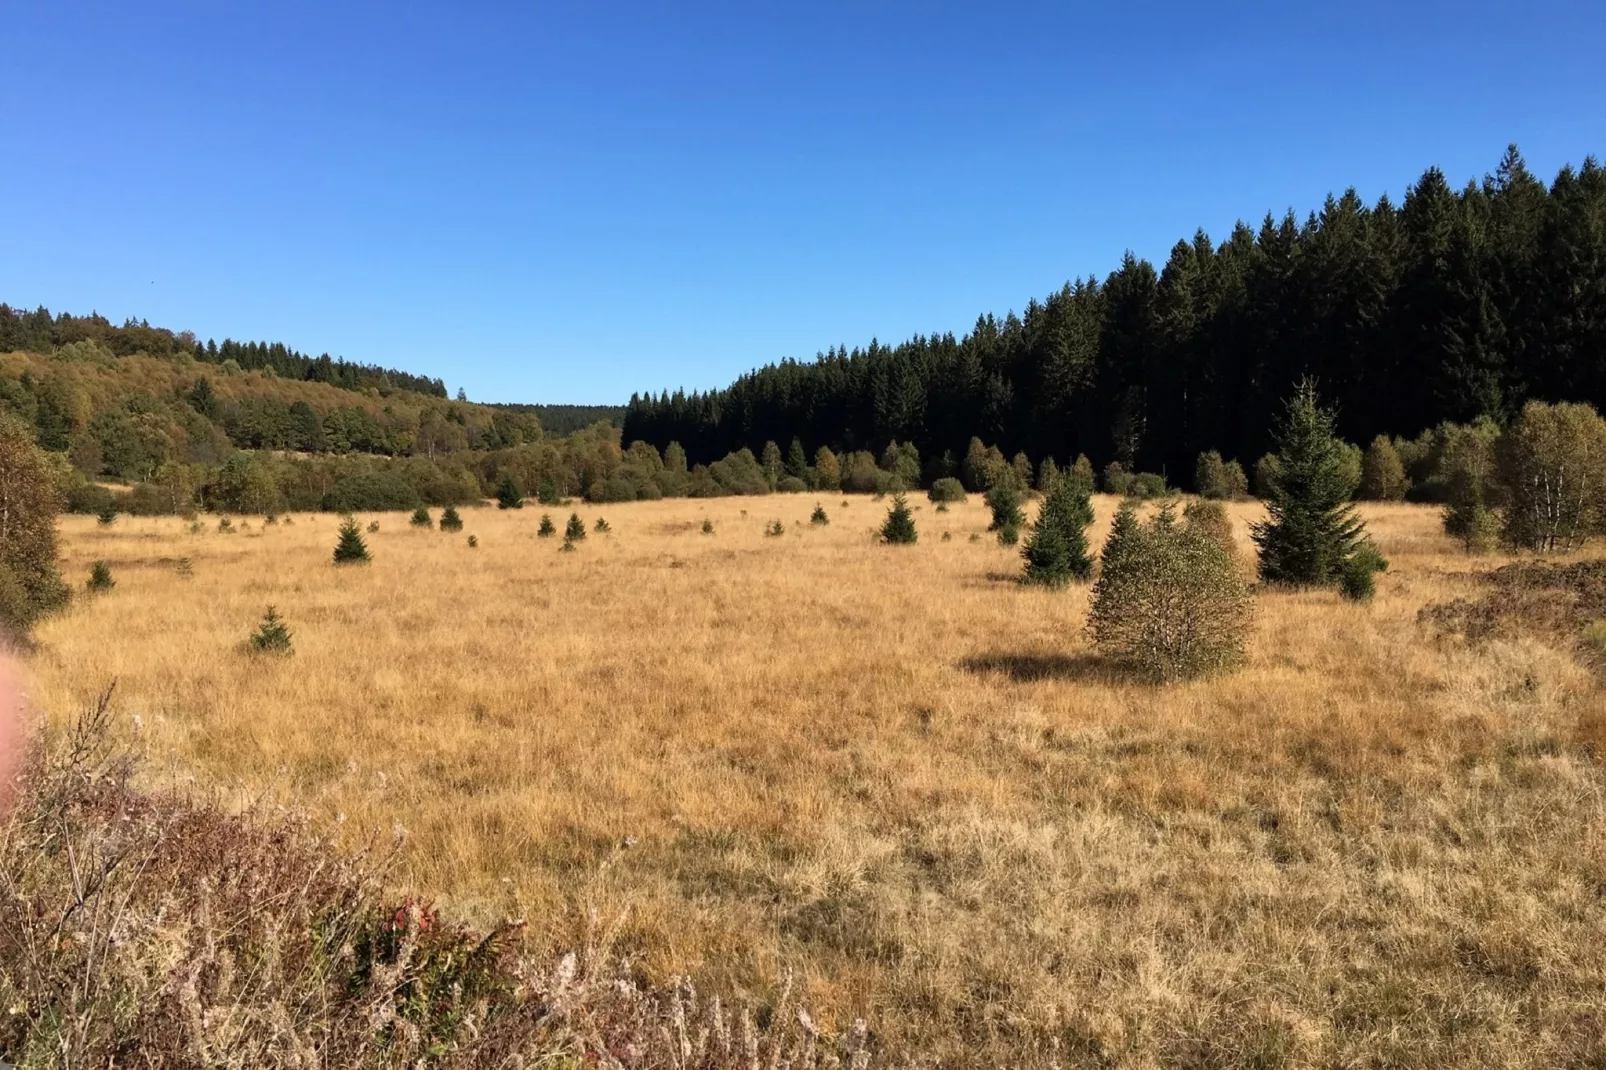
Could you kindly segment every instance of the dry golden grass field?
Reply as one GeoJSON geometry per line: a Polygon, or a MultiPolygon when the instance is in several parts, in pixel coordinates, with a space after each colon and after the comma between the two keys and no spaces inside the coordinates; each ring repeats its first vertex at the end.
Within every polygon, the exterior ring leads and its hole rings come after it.
{"type": "MultiPolygon", "coordinates": [[[[180,519],[62,519],[65,571],[80,587],[94,559],[108,561],[118,584],[41,626],[27,669],[37,705],[65,716],[114,678],[122,722],[152,756],[150,777],[188,779],[237,803],[267,795],[339,825],[351,842],[407,829],[398,880],[474,917],[526,913],[532,941],[572,942],[588,902],[648,976],[690,972],[703,987],[763,1002],[790,967],[824,1020],[868,1017],[883,1052],[922,1052],[949,1065],[1404,1067],[1606,1065],[1606,778],[1586,742],[1598,736],[1603,692],[1569,656],[1533,639],[1471,647],[1427,634],[1417,610],[1476,590],[1469,573],[1498,563],[1459,554],[1428,506],[1368,506],[1362,511],[1392,564],[1371,606],[1344,604],[1334,592],[1261,592],[1246,667],[1224,678],[1160,689],[1122,675],[1094,657],[1084,633],[1088,587],[1056,593],[1018,586],[1019,556],[988,537],[979,498],[941,515],[920,501],[917,547],[876,544],[886,502],[801,495],[577,507],[589,528],[600,514],[614,527],[568,555],[535,534],[542,508],[466,510],[462,535],[409,528],[405,514],[380,515],[369,567],[333,567],[334,516],[192,534],[180,519]],[[293,657],[250,657],[240,646],[272,603],[295,632],[293,657]],[[816,499],[831,513],[827,528],[807,523],[816,499]]],[[[1247,557],[1252,503],[1231,510],[1247,557]]],[[[1097,498],[1099,542],[1115,502],[1097,498]]]]}

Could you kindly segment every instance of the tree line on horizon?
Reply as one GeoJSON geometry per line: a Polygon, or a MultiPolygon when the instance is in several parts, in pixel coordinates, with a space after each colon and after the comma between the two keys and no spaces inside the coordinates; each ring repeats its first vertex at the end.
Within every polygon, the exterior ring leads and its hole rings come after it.
{"type": "Polygon", "coordinates": [[[327,384],[350,391],[378,390],[383,397],[398,389],[445,399],[448,395],[443,380],[392,369],[335,359],[326,353],[314,358],[279,342],[236,341],[232,339],[200,341],[192,332],[153,327],[145,320],[127,319],[120,327],[97,313],[79,317],[65,312],[53,315],[43,306],[29,312],[0,303],[0,352],[52,353],[76,343],[90,343],[116,356],[143,354],[159,357],[186,355],[204,363],[229,366],[229,370],[269,370],[279,377],[327,384]]]}
{"type": "Polygon", "coordinates": [[[1606,408],[1606,174],[1591,155],[1580,168],[1564,167],[1548,187],[1531,173],[1515,146],[1509,147],[1494,173],[1456,190],[1439,168],[1429,168],[1396,206],[1386,195],[1369,206],[1350,188],[1303,219],[1267,215],[1257,230],[1241,222],[1219,243],[1201,231],[1175,245],[1161,269],[1130,254],[1105,279],[1077,279],[1018,315],[982,316],[968,335],[917,336],[897,346],[835,347],[808,363],[789,359],[754,370],[722,390],[633,395],[625,414],[622,438],[665,449],[675,441],[696,464],[794,439],[843,454],[903,442],[954,470],[972,438],[995,444],[1004,453],[1068,460],[1085,453],[1100,469],[1110,463],[1183,481],[1207,450],[1246,462],[1267,452],[1275,414],[1299,381],[1314,380],[1336,407],[1338,434],[1354,443],[1384,435],[1410,439],[1443,424],[1508,423],[1529,400],[1580,401],[1606,408]]]}

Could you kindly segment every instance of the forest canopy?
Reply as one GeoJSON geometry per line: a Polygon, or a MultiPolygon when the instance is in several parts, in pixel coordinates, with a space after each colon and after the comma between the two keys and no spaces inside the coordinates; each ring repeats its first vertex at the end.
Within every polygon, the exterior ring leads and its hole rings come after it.
{"type": "Polygon", "coordinates": [[[982,315],[968,334],[917,336],[901,344],[832,348],[808,363],[788,359],[752,371],[722,390],[634,395],[624,418],[624,440],[681,444],[694,463],[792,438],[844,452],[911,442],[924,457],[961,456],[972,437],[1036,457],[1090,457],[1094,463],[1185,476],[1201,452],[1251,459],[1267,451],[1273,416],[1298,382],[1311,377],[1337,408],[1340,435],[1364,443],[1379,435],[1412,436],[1445,422],[1508,421],[1529,399],[1585,401],[1606,408],[1606,175],[1593,157],[1562,169],[1548,186],[1532,174],[1514,145],[1493,172],[1456,190],[1442,171],[1430,167],[1396,205],[1386,195],[1369,205],[1351,188],[1304,217],[1267,215],[1257,228],[1240,222],[1223,241],[1201,232],[1177,242],[1160,268],[1129,253],[1110,275],[1075,280],[1016,315],[982,315]]]}

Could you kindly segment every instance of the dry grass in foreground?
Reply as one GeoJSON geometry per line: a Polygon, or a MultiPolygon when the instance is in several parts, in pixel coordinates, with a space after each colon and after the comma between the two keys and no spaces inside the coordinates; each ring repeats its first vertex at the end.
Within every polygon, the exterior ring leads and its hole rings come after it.
{"type": "MultiPolygon", "coordinates": [[[[1363,510],[1392,565],[1370,607],[1343,603],[1334,592],[1262,593],[1245,669],[1228,677],[1160,690],[1123,677],[1093,656],[1083,635],[1088,588],[1059,593],[1018,586],[1019,556],[993,543],[978,499],[942,515],[922,502],[916,547],[874,544],[885,503],[821,496],[832,523],[809,526],[814,496],[581,507],[614,527],[567,555],[534,534],[542,509],[466,511],[462,536],[410,529],[404,516],[381,516],[370,566],[332,568],[335,517],[193,536],[179,520],[62,521],[70,577],[105,558],[118,585],[43,626],[29,666],[38,703],[71,712],[109,680],[164,777],[291,800],[356,841],[399,822],[409,833],[398,880],[478,917],[525,914],[536,946],[564,947],[576,937],[561,921],[585,895],[630,914],[621,942],[656,979],[687,970],[707,989],[766,1000],[769,980],[794,968],[820,1018],[867,1017],[883,1051],[925,1053],[950,1065],[1193,1066],[1550,1066],[1606,1060],[1606,856],[1601,769],[1583,741],[1598,738],[1603,696],[1588,671],[1533,636],[1468,644],[1433,638],[1416,619],[1421,608],[1480,590],[1468,571],[1497,565],[1457,554],[1429,507],[1379,506],[1363,510]],[[240,645],[271,603],[295,631],[293,657],[249,657],[240,645]]],[[[1256,505],[1232,507],[1242,547],[1256,505]]],[[[1099,539],[1115,503],[1097,499],[1099,539]]]]}

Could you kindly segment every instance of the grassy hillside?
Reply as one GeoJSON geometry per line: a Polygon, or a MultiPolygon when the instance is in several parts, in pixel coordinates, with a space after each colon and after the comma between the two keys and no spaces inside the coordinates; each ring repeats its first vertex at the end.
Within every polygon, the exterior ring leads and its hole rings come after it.
{"type": "MultiPolygon", "coordinates": [[[[1367,504],[1362,512],[1391,564],[1371,605],[1343,602],[1335,592],[1261,589],[1245,667],[1225,678],[1161,688],[1125,676],[1086,642],[1087,587],[1057,593],[1019,586],[1019,557],[988,536],[981,502],[918,508],[919,544],[895,549],[873,540],[886,505],[819,495],[831,523],[809,525],[813,496],[578,507],[584,526],[610,521],[569,554],[536,534],[541,511],[466,510],[463,533],[412,528],[402,514],[375,515],[371,566],[334,569],[335,519],[316,515],[225,534],[172,519],[62,520],[65,573],[80,586],[95,559],[109,563],[118,585],[43,623],[27,673],[42,708],[68,712],[116,678],[129,732],[156,760],[156,779],[292,801],[353,844],[406,827],[398,880],[473,916],[527,915],[534,946],[572,947],[575,908],[622,919],[618,944],[650,979],[690,970],[704,989],[767,999],[782,968],[792,966],[823,1021],[865,1015],[884,1054],[923,1052],[953,1066],[1340,1066],[1583,1066],[1602,1059],[1606,855],[1601,681],[1545,630],[1532,626],[1471,641],[1445,636],[1423,610],[1487,592],[1483,575],[1506,559],[1466,557],[1428,506],[1367,504]],[[289,621],[296,652],[284,660],[249,657],[240,646],[270,603],[289,621]]],[[[1228,507],[1241,551],[1259,504],[1228,507]]],[[[1100,496],[1092,542],[1101,542],[1116,502],[1100,496]]]]}

